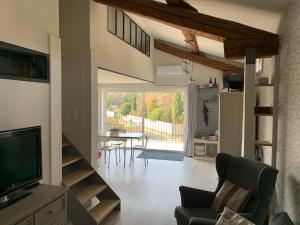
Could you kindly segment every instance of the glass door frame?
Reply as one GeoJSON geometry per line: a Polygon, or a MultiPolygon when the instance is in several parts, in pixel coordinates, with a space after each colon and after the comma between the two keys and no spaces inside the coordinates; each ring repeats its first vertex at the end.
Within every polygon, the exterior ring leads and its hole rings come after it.
{"type": "MultiPolygon", "coordinates": [[[[139,87],[130,85],[124,85],[120,86],[112,85],[114,86],[106,85],[104,86],[99,86],[101,94],[101,112],[99,112],[101,116],[101,120],[99,122],[100,127],[99,127],[101,131],[105,131],[106,130],[107,118],[105,113],[107,110],[107,93],[110,92],[135,92],[142,93],[143,97],[142,112],[145,119],[145,93],[150,92],[161,92],[159,93],[168,92],[182,92],[184,95],[184,129],[183,134],[184,132],[183,139],[183,146],[185,146],[186,139],[187,119],[188,113],[187,115],[188,109],[188,87],[184,86],[155,86],[139,85],[139,87]]],[[[143,118],[142,127],[142,131],[144,131],[145,127],[144,120],[143,118]]]]}

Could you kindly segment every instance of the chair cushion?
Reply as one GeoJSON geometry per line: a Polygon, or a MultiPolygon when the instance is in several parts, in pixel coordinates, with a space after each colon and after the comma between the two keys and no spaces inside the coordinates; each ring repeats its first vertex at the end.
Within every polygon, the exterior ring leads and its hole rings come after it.
{"type": "Polygon", "coordinates": [[[251,192],[243,188],[237,186],[228,181],[225,181],[223,185],[217,194],[214,200],[212,207],[216,212],[220,213],[223,211],[224,207],[227,207],[232,210],[236,212],[242,212],[242,211],[245,207],[251,196],[251,192]]]}
{"type": "Polygon", "coordinates": [[[195,217],[204,218],[206,219],[217,220],[217,214],[213,209],[205,208],[185,208],[178,206],[175,210],[175,217],[180,223],[178,224],[184,225],[188,225],[190,220],[190,218],[195,217]]]}

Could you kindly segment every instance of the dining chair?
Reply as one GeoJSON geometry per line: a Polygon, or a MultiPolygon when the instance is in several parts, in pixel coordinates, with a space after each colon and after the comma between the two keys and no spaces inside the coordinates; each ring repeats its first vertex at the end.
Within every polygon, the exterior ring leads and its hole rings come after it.
{"type": "MultiPolygon", "coordinates": [[[[116,151],[118,151],[119,159],[119,163],[121,160],[121,150],[123,147],[124,153],[124,166],[125,168],[126,151],[126,145],[127,139],[125,138],[110,138],[110,142],[109,140],[110,145],[116,148],[116,151]]],[[[121,129],[121,128],[119,129],[114,129],[114,132],[124,133],[127,132],[125,129],[121,129]]]]}
{"type": "Polygon", "coordinates": [[[143,139],[143,141],[141,145],[134,145],[131,150],[130,161],[130,166],[131,164],[134,160],[134,151],[135,149],[140,150],[142,151],[144,159],[145,166],[147,166],[148,162],[148,160],[146,154],[147,147],[148,143],[148,138],[149,140],[148,134],[144,134],[143,139]]]}
{"type": "Polygon", "coordinates": [[[107,144],[109,141],[109,139],[108,138],[98,137],[98,143],[97,154],[98,168],[100,165],[100,159],[103,151],[104,151],[104,155],[105,165],[107,161],[107,152],[109,153],[108,166],[108,170],[110,167],[110,165],[111,151],[115,150],[116,164],[117,166],[118,164],[117,151],[116,147],[112,146],[108,146],[107,144]],[[101,153],[100,155],[98,151],[101,151],[101,153]]]}

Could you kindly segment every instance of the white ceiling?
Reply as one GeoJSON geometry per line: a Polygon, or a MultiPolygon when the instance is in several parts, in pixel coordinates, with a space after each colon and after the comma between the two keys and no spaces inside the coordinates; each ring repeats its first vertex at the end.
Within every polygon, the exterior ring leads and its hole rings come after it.
{"type": "Polygon", "coordinates": [[[142,84],[149,83],[149,82],[123,75],[110,71],[102,69],[98,69],[98,84],[139,84],[144,83],[142,84]]]}
{"type": "MultiPolygon", "coordinates": [[[[237,22],[264,30],[276,33],[278,29],[282,13],[284,12],[291,0],[185,0],[189,3],[201,13],[237,22]]],[[[161,23],[138,16],[131,14],[130,15],[135,21],[155,38],[170,42],[178,45],[185,46],[184,37],[181,31],[179,30],[161,23]]],[[[224,57],[224,49],[222,43],[201,37],[197,37],[198,44],[201,51],[220,57],[224,57]]],[[[166,2],[163,0],[158,0],[161,2],[166,2]]]]}

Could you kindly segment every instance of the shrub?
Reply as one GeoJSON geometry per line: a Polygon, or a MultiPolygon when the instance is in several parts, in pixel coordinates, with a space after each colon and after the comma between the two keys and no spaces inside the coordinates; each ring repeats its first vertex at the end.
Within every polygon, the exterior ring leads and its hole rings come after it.
{"type": "Polygon", "coordinates": [[[128,103],[123,103],[120,107],[120,114],[124,116],[127,116],[131,111],[131,105],[128,103]]]}

